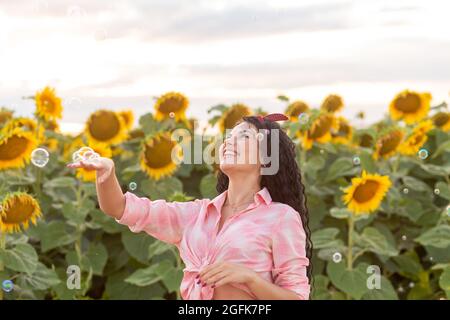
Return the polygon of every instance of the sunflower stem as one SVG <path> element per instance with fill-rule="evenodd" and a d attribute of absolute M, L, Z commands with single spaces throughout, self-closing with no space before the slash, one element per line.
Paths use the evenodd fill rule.
<path fill-rule="evenodd" d="M 351 271 L 353 268 L 353 237 L 354 225 L 354 221 L 353 214 L 350 214 L 347 220 L 348 222 L 348 243 L 347 250 L 348 248 L 347 255 L 347 269 Z M 347 298 L 349 301 L 350 297 L 347 293 Z"/>
<path fill-rule="evenodd" d="M 0 231 L 0 251 L 3 251 L 6 247 L 6 232 L 4 232 Z M 3 260 L 0 259 L 0 272 L 4 271 L 4 265 Z M 3 290 L 0 290 L 0 300 L 3 300 Z"/>

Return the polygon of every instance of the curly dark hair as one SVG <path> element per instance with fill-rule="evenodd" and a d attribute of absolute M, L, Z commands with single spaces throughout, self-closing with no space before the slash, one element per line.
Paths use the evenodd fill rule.
<path fill-rule="evenodd" d="M 279 169 L 275 175 L 261 175 L 261 188 L 266 187 L 274 201 L 289 205 L 299 213 L 306 236 L 306 255 L 309 260 L 309 264 L 307 268 L 307 274 L 310 284 L 312 284 L 312 248 L 311 233 L 309 227 L 309 216 L 305 192 L 305 188 L 302 182 L 302 178 L 301 173 L 296 161 L 296 152 L 295 144 L 281 128 L 278 123 L 264 119 L 261 122 L 260 118 L 253 116 L 247 116 L 242 119 L 257 128 L 258 130 L 267 129 L 267 138 L 262 141 L 267 141 L 267 154 L 270 158 L 271 152 L 271 148 L 270 137 L 272 129 L 278 129 L 279 135 Z M 219 194 L 228 189 L 229 178 L 223 172 L 219 170 L 216 188 Z"/>

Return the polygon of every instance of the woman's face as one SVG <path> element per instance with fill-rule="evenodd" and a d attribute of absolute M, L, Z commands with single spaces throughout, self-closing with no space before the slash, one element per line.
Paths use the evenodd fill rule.
<path fill-rule="evenodd" d="M 258 141 L 258 133 L 256 128 L 252 125 L 246 122 L 242 122 L 234 127 L 225 139 L 219 149 L 220 170 L 227 174 L 236 171 L 241 171 L 249 172 L 260 169 L 260 165 Z"/>

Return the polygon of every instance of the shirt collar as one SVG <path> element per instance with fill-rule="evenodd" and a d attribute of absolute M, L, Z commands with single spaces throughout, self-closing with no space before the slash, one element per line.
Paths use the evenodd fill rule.
<path fill-rule="evenodd" d="M 271 195 L 266 187 L 265 187 L 256 193 L 254 199 L 256 203 L 264 203 L 268 206 L 272 201 Z M 208 202 L 208 206 L 213 204 L 220 213 L 220 211 L 225 201 L 227 193 L 227 190 L 226 190 L 220 194 L 213 199 Z"/>

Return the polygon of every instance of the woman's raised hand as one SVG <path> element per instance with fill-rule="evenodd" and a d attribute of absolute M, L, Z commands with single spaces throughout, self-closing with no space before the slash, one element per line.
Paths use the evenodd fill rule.
<path fill-rule="evenodd" d="M 72 168 L 79 169 L 77 168 L 82 168 L 86 170 L 93 170 L 97 171 L 97 178 L 100 183 L 104 181 L 107 178 L 114 167 L 114 162 L 110 158 L 100 157 L 96 154 L 92 152 L 88 151 L 81 156 L 75 158 L 74 162 L 67 164 L 67 167 Z"/>

